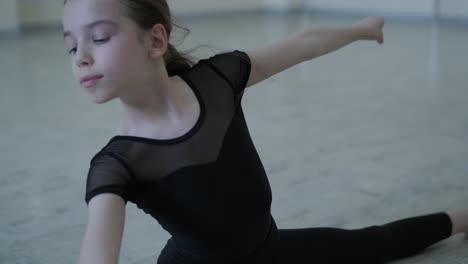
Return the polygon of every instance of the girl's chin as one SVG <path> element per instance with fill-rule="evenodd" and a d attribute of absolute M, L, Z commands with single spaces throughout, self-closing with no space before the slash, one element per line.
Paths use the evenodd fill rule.
<path fill-rule="evenodd" d="M 94 97 L 92 94 L 92 101 L 96 104 L 103 104 L 111 101 L 115 99 L 116 98 L 115 96 L 111 97 L 106 96 L 102 97 L 94 95 Z"/>

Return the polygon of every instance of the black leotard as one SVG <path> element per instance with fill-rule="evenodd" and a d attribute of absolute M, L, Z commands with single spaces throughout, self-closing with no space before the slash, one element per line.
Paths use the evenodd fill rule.
<path fill-rule="evenodd" d="M 120 195 L 126 202 L 130 201 L 159 221 L 162 227 L 173 235 L 160 257 L 160 263 L 171 263 L 170 258 L 181 260 L 176 263 L 216 262 L 220 264 L 219 259 L 241 260 L 250 256 L 267 244 L 270 235 L 276 227 L 270 213 L 272 194 L 264 168 L 250 137 L 240 102 L 250 73 L 251 66 L 249 58 L 246 53 L 237 50 L 232 52 L 225 52 L 200 61 L 189 70 L 179 74 L 194 91 L 200 104 L 200 116 L 195 126 L 186 134 L 178 138 L 167 140 L 159 140 L 130 136 L 114 136 L 92 160 L 87 182 L 86 203 L 97 194 L 108 192 Z"/>

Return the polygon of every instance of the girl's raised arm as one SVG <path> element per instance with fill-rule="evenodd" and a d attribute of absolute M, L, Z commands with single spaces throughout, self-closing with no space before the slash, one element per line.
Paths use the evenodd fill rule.
<path fill-rule="evenodd" d="M 316 58 L 341 48 L 357 40 L 373 40 L 383 44 L 383 35 L 384 17 L 368 17 L 350 25 L 310 28 L 304 30 L 264 48 L 260 48 L 253 51 L 247 52 L 251 60 L 252 67 L 247 87 L 255 84 L 299 63 Z"/>
<path fill-rule="evenodd" d="M 102 193 L 94 197 L 89 201 L 88 208 L 88 221 L 83 241 L 79 260 L 78 264 L 90 264 L 94 263 L 105 264 L 117 264 L 119 260 L 120 251 L 125 219 L 125 203 L 122 198 L 112 193 Z"/>

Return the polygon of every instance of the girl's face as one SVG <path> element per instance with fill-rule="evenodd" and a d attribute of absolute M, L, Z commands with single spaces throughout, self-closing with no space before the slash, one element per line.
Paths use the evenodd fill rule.
<path fill-rule="evenodd" d="M 95 103 L 104 103 L 117 97 L 143 77 L 143 66 L 147 61 L 145 50 L 138 37 L 140 32 L 135 23 L 127 18 L 122 14 L 117 0 L 68 0 L 64 7 L 63 19 L 64 37 L 72 64 L 72 68 L 75 79 Z M 81 82 L 83 78 L 96 76 L 99 78 L 86 82 Z"/>

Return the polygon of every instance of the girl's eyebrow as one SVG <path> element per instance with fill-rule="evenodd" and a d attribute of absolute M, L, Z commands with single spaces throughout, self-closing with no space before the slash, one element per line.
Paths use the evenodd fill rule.
<path fill-rule="evenodd" d="M 118 24 L 111 20 L 107 20 L 103 19 L 104 20 L 97 20 L 88 24 L 86 24 L 82 27 L 86 28 L 90 28 L 89 29 L 101 24 L 109 24 L 113 26 L 118 26 L 116 25 Z M 69 31 L 65 31 L 64 34 L 64 38 L 71 35 L 71 32 Z"/>

